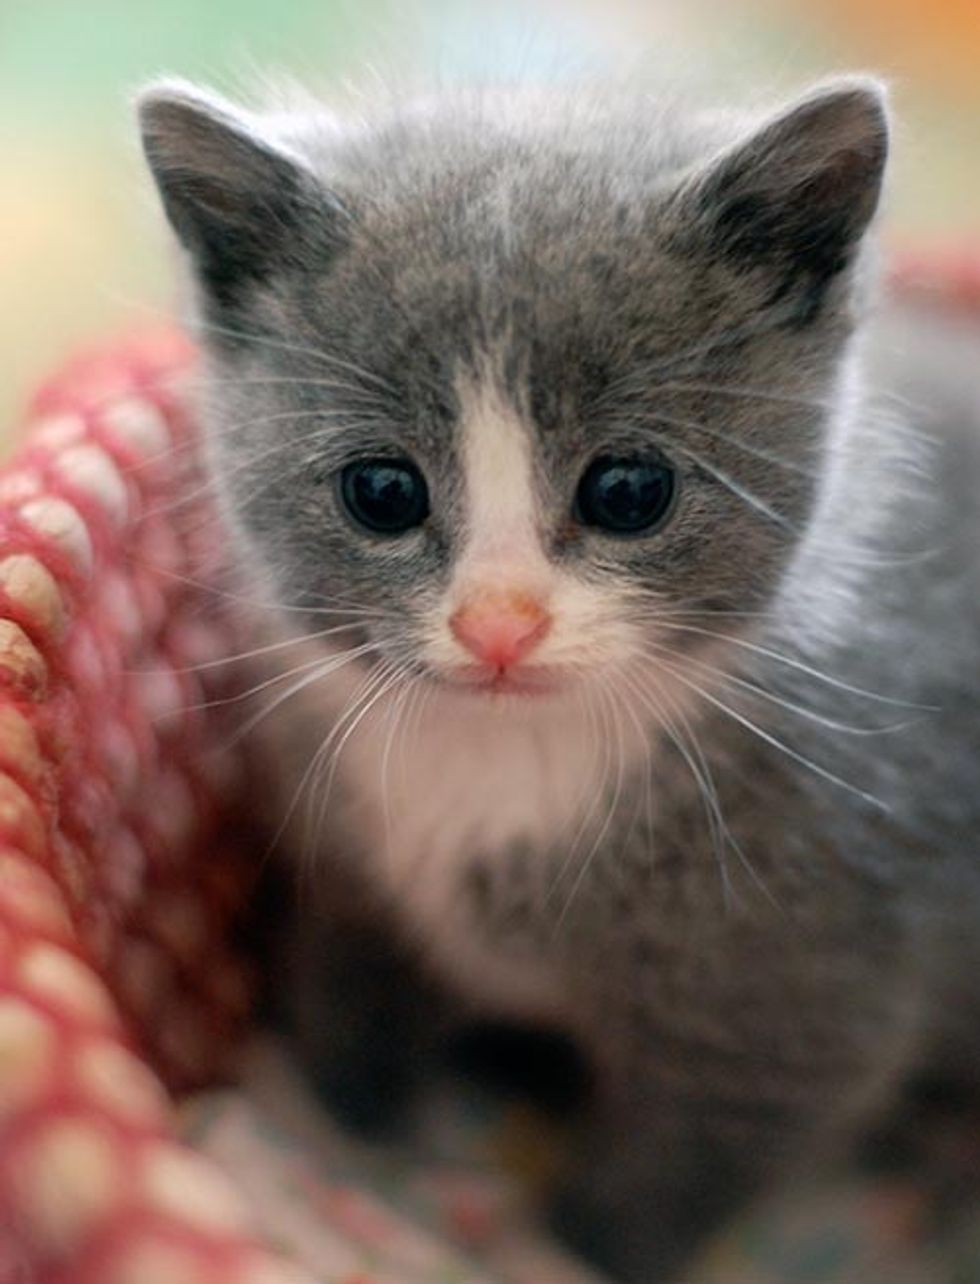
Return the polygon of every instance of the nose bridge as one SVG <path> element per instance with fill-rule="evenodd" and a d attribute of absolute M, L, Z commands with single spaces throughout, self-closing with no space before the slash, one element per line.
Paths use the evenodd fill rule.
<path fill-rule="evenodd" d="M 465 499 L 465 534 L 460 567 L 467 574 L 472 570 L 482 579 L 494 564 L 524 564 L 541 559 L 535 474 L 533 434 L 510 396 L 502 389 L 502 379 L 487 367 L 476 376 L 459 382 L 457 388 L 462 432 L 461 453 Z"/>

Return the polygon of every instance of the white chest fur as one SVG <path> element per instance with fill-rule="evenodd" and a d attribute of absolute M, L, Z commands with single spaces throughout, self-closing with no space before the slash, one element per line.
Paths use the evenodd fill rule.
<path fill-rule="evenodd" d="M 476 983 L 491 1002 L 496 994 L 509 1007 L 551 1008 L 558 1000 L 552 979 L 526 959 L 508 959 L 477 945 L 460 901 L 463 872 L 476 856 L 492 864 L 519 844 L 529 856 L 568 852 L 571 860 L 587 857 L 593 822 L 604 814 L 603 795 L 609 772 L 609 748 L 594 732 L 579 706 L 518 709 L 487 705 L 481 697 L 455 695 L 433 700 L 416 722 L 408 713 L 401 728 L 383 715 L 365 721 L 345 746 L 338 767 L 337 807 L 333 815 L 342 840 L 359 845 L 409 924 L 450 968 L 465 972 L 467 989 Z"/>

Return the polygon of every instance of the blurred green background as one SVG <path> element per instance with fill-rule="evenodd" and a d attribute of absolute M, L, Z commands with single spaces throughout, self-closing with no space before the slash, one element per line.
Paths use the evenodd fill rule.
<path fill-rule="evenodd" d="M 455 0 L 0 0 L 0 402 L 4 422 L 49 364 L 75 343 L 168 309 L 173 265 L 152 194 L 142 173 L 130 120 L 129 96 L 145 80 L 164 71 L 206 80 L 232 93 L 246 93 L 262 75 L 285 71 L 331 94 L 345 82 L 490 76 L 568 77 L 609 65 L 647 80 L 691 78 L 718 96 L 791 87 L 807 76 L 842 67 L 874 68 L 892 77 L 902 122 L 893 190 L 894 227 L 900 237 L 939 240 L 980 235 L 980 0 L 750 0 L 522 0 L 521 4 Z"/>

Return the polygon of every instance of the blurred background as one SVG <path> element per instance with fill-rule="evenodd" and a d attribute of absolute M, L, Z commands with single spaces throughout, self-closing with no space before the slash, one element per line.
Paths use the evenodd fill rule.
<path fill-rule="evenodd" d="M 808 77 L 841 68 L 871 68 L 891 78 L 901 123 L 893 181 L 891 234 L 897 240 L 942 244 L 980 238 L 980 0 L 683 0 L 380 0 L 0 0 L 0 410 L 5 424 L 32 385 L 71 345 L 164 312 L 170 307 L 172 263 L 153 196 L 141 170 L 128 99 L 145 79 L 164 72 L 206 80 L 232 94 L 249 92 L 261 76 L 284 71 L 334 96 L 348 80 L 370 87 L 372 80 L 526 76 L 563 79 L 611 66 L 647 83 L 692 79 L 710 99 L 790 90 Z"/>

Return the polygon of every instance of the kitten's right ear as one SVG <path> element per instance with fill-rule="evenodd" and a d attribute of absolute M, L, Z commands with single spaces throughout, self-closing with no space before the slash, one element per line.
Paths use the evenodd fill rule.
<path fill-rule="evenodd" d="M 683 237 L 692 238 L 702 256 L 707 252 L 741 270 L 758 270 L 769 280 L 773 299 L 796 300 L 798 318 L 813 317 L 830 285 L 850 267 L 878 205 L 888 148 L 888 120 L 884 87 L 867 77 L 841 77 L 821 85 L 762 124 L 757 130 L 714 159 L 679 195 Z"/>
<path fill-rule="evenodd" d="M 242 283 L 263 278 L 276 267 L 306 260 L 316 233 L 321 244 L 336 234 L 340 211 L 299 157 L 263 135 L 255 120 L 218 96 L 172 80 L 149 88 L 136 101 L 144 151 L 170 222 L 183 246 L 189 251 L 203 282 L 220 299 L 230 296 Z"/>

